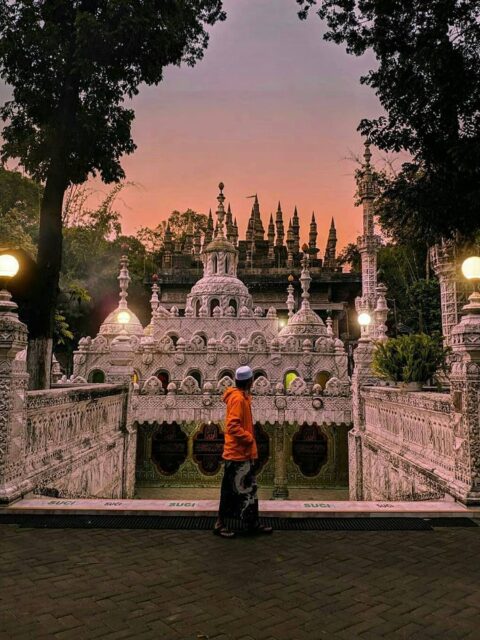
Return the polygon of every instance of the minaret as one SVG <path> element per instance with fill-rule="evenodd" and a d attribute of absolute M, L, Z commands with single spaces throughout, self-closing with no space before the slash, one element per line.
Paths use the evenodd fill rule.
<path fill-rule="evenodd" d="M 378 194 L 378 187 L 370 165 L 371 155 L 369 142 L 365 141 L 364 161 L 361 176 L 358 180 L 358 191 L 363 210 L 363 235 L 356 240 L 361 257 L 362 275 L 362 296 L 356 299 L 356 308 L 359 313 L 363 311 L 368 313 L 374 322 L 374 311 L 376 307 L 377 285 L 377 255 L 380 244 L 380 239 L 374 232 L 373 202 Z M 374 333 L 371 329 L 368 333 Z"/>
<path fill-rule="evenodd" d="M 204 242 L 204 246 L 205 246 L 210 243 L 213 239 L 214 227 L 213 218 L 211 209 L 210 208 L 207 224 L 207 228 L 205 233 Z"/>
<path fill-rule="evenodd" d="M 285 236 L 283 219 L 283 215 L 280 201 L 279 201 L 277 210 L 276 215 L 276 220 L 275 224 L 276 228 L 276 247 L 283 247 L 284 240 Z"/>
<path fill-rule="evenodd" d="M 309 253 L 312 257 L 315 260 L 319 251 L 317 244 L 317 240 L 318 234 L 317 229 L 317 225 L 314 212 L 313 211 L 310 225 L 309 238 Z"/>
<path fill-rule="evenodd" d="M 217 198 L 218 202 L 217 215 L 217 222 L 215 234 L 215 238 L 225 239 L 224 225 L 225 211 L 224 205 L 225 197 L 223 193 L 224 185 L 221 181 L 219 187 L 220 192 Z"/>
<path fill-rule="evenodd" d="M 290 218 L 287 234 L 287 239 L 286 243 L 287 245 L 287 265 L 290 269 L 293 265 L 293 255 L 294 239 L 294 235 L 292 221 Z"/>
<path fill-rule="evenodd" d="M 323 266 L 328 269 L 333 269 L 337 266 L 336 261 L 336 249 L 337 239 L 334 218 L 332 217 L 328 238 L 326 246 Z"/>
<path fill-rule="evenodd" d="M 270 261 L 274 261 L 274 255 L 275 233 L 275 228 L 273 220 L 273 214 L 271 214 L 268 229 L 268 246 L 269 244 L 268 253 L 268 257 Z"/>
<path fill-rule="evenodd" d="M 297 207 L 295 206 L 294 212 L 292 220 L 293 238 L 294 242 L 293 247 L 293 254 L 297 256 L 300 251 L 300 224 L 298 216 Z"/>

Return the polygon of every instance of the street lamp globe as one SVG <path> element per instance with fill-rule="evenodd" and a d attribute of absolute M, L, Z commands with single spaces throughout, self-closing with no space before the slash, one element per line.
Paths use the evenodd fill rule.
<path fill-rule="evenodd" d="M 461 268 L 463 274 L 466 279 L 471 280 L 480 280 L 480 257 L 476 256 L 473 256 L 466 259 L 463 263 Z"/>
<path fill-rule="evenodd" d="M 12 278 L 18 273 L 19 269 L 19 263 L 17 259 L 13 255 L 9 254 L 2 254 L 0 257 L 0 278 Z"/>
<path fill-rule="evenodd" d="M 358 321 L 361 327 L 367 327 L 371 322 L 371 316 L 367 312 L 363 312 L 358 315 Z"/>

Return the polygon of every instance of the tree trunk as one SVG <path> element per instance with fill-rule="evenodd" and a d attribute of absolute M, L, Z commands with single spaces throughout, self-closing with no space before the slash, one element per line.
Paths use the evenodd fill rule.
<path fill-rule="evenodd" d="M 58 156 L 52 161 L 45 185 L 41 206 L 37 264 L 37 276 L 35 282 L 35 288 L 32 294 L 32 317 L 29 329 L 29 340 L 27 356 L 27 367 L 30 375 L 29 382 L 29 389 L 45 389 L 50 387 L 50 376 L 53 348 L 53 337 L 55 321 L 55 315 L 59 290 L 59 280 L 62 258 L 62 216 L 63 200 L 67 184 L 62 162 Z"/>

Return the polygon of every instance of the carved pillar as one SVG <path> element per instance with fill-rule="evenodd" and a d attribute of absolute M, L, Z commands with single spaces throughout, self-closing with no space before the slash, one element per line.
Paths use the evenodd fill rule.
<path fill-rule="evenodd" d="M 122 498 L 134 498 L 135 472 L 137 437 L 137 427 L 135 419 L 135 412 L 138 399 L 134 396 L 132 383 L 133 369 L 133 352 L 130 342 L 130 338 L 126 332 L 121 334 L 113 340 L 111 346 L 110 365 L 107 371 L 106 382 L 112 384 L 124 384 L 126 389 L 123 419 L 124 445 L 122 477 Z"/>
<path fill-rule="evenodd" d="M 26 390 L 28 382 L 28 375 L 26 371 L 26 360 L 15 360 L 18 352 L 26 348 L 27 342 L 27 327 L 19 320 L 16 312 L 17 306 L 11 299 L 10 293 L 1 289 L 0 294 L 0 502 L 10 502 L 21 497 L 23 489 L 22 483 L 24 467 L 26 425 L 27 421 L 26 408 Z"/>
<path fill-rule="evenodd" d="M 463 309 L 465 313 L 461 321 L 451 330 L 451 343 L 453 354 L 452 361 L 451 386 L 452 400 L 457 413 L 457 419 L 454 426 L 455 432 L 455 496 L 463 502 L 470 505 L 480 504 L 480 293 L 476 292 L 469 297 L 469 303 Z"/>
<path fill-rule="evenodd" d="M 134 390 L 131 381 L 128 385 L 124 403 L 124 418 L 123 416 L 124 438 L 123 469 L 122 478 L 122 494 L 120 497 L 130 499 L 134 497 L 135 489 L 136 459 L 137 445 L 138 433 L 137 435 L 138 425 L 135 418 L 135 415 L 138 403 L 138 390 Z"/>
<path fill-rule="evenodd" d="M 277 422 L 274 427 L 274 489 L 272 495 L 273 499 L 287 499 L 289 494 L 287 485 L 286 466 L 285 418 L 286 398 L 280 396 L 275 398 L 275 404 L 277 408 Z"/>
<path fill-rule="evenodd" d="M 352 378 L 352 397 L 353 419 L 354 426 L 348 435 L 349 469 L 349 491 L 351 500 L 363 500 L 363 466 L 362 443 L 362 435 L 365 430 L 365 422 L 363 401 L 361 395 L 362 387 L 368 384 L 374 384 L 376 380 L 372 374 L 371 367 L 373 356 L 374 344 L 367 338 L 361 338 L 354 355 L 355 366 Z"/>
<path fill-rule="evenodd" d="M 106 382 L 112 384 L 130 384 L 134 372 L 133 367 L 133 350 L 130 342 L 130 338 L 126 332 L 118 336 L 112 341 L 111 346 L 110 365 L 106 373 Z"/>

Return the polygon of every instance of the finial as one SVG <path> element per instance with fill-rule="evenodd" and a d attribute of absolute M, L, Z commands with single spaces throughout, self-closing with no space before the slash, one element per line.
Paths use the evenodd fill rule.
<path fill-rule="evenodd" d="M 333 216 L 332 215 L 331 224 L 330 228 L 332 229 L 335 229 L 335 224 Z"/>
<path fill-rule="evenodd" d="M 281 203 L 279 200 L 278 205 L 277 211 L 280 212 L 282 211 L 281 207 Z"/>
<path fill-rule="evenodd" d="M 305 253 L 302 259 L 302 270 L 300 278 L 302 289 L 302 308 L 305 309 L 309 308 L 309 296 L 310 298 L 309 290 L 311 281 L 311 277 L 308 269 L 309 263 L 309 257 L 307 253 Z"/>
<path fill-rule="evenodd" d="M 287 299 L 286 304 L 288 311 L 288 318 L 291 318 L 294 314 L 295 301 L 294 298 L 294 289 L 292 284 L 293 278 L 291 274 L 288 279 L 289 283 L 287 290 L 288 296 L 287 294 Z"/>
<path fill-rule="evenodd" d="M 217 197 L 218 203 L 217 216 L 218 220 L 217 225 L 215 236 L 218 237 L 224 237 L 223 221 L 225 216 L 225 210 L 224 205 L 225 197 L 223 193 L 224 183 L 220 181 L 219 185 L 220 192 Z"/>
<path fill-rule="evenodd" d="M 365 167 L 368 168 L 370 167 L 370 162 L 372 155 L 370 149 L 370 142 L 367 138 L 364 144 L 365 144 L 364 158 L 365 160 Z"/>
<path fill-rule="evenodd" d="M 333 326 L 333 321 L 330 315 L 329 315 L 326 320 L 327 330 L 327 334 L 329 337 L 333 337 L 334 335 L 333 329 L 332 324 Z"/>
<path fill-rule="evenodd" d="M 125 309 L 128 307 L 126 299 L 128 296 L 127 290 L 129 285 L 130 279 L 128 268 L 129 263 L 129 259 L 126 255 L 122 255 L 120 262 L 120 270 L 118 278 L 120 289 L 120 296 L 119 309 Z M 124 246 L 122 244 L 122 249 Z"/>
<path fill-rule="evenodd" d="M 157 283 L 158 281 L 158 275 L 153 273 L 152 278 L 152 295 L 150 301 L 151 306 L 152 318 L 155 317 L 157 310 L 159 306 L 159 296 L 158 298 L 159 287 Z"/>
<path fill-rule="evenodd" d="M 311 222 L 314 223 L 316 222 L 315 215 L 314 211 L 313 213 L 312 211 L 312 217 Z"/>

